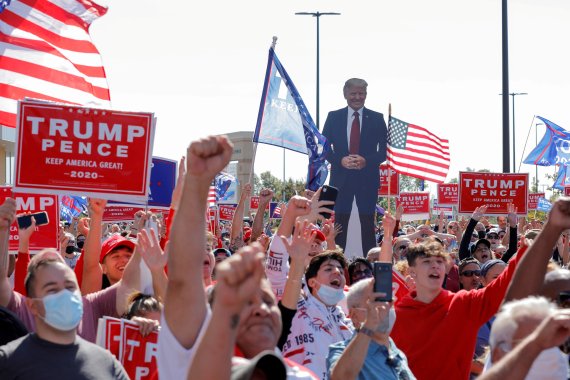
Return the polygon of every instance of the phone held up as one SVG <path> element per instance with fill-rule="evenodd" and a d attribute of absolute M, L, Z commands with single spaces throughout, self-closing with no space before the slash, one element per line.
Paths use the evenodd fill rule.
<path fill-rule="evenodd" d="M 38 213 L 28 214 L 22 214 L 17 217 L 18 229 L 24 229 L 30 227 L 32 223 L 32 217 L 34 218 L 37 226 L 45 225 L 49 223 L 47 212 L 43 211 Z"/>
<path fill-rule="evenodd" d="M 374 262 L 373 270 L 374 278 L 374 293 L 384 293 L 385 296 L 376 298 L 376 301 L 383 302 L 392 302 L 392 263 Z"/>
<path fill-rule="evenodd" d="M 336 201 L 338 194 L 338 190 L 337 188 L 332 186 L 331 186 L 326 185 L 322 186 L 321 192 L 319 197 L 319 201 L 331 201 L 336 202 Z M 332 214 L 329 212 L 322 212 L 321 215 L 326 219 L 330 219 Z M 334 209 L 334 205 L 327 205 L 323 207 L 325 207 L 331 210 L 332 212 Z"/>

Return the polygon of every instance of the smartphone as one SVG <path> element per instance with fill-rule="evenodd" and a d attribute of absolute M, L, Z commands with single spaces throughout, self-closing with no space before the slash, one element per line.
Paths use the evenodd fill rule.
<path fill-rule="evenodd" d="M 392 263 L 374 262 L 373 270 L 374 278 L 374 292 L 384 293 L 387 294 L 383 297 L 377 297 L 375 301 L 386 302 L 392 302 Z"/>
<path fill-rule="evenodd" d="M 27 228 L 31 226 L 32 222 L 31 218 L 34 217 L 37 226 L 45 225 L 49 223 L 47 212 L 43 211 L 38 213 L 28 214 L 24 214 L 17 217 L 17 221 L 19 229 L 23 229 Z"/>
<path fill-rule="evenodd" d="M 319 201 L 323 200 L 328 201 L 336 201 L 338 194 L 338 190 L 337 188 L 332 186 L 324 185 L 321 190 L 320 196 L 319 197 Z M 323 212 L 320 214 L 324 217 L 322 218 L 328 219 L 333 215 L 329 212 Z M 334 209 L 334 205 L 327 205 L 323 207 L 325 207 L 331 210 L 332 212 Z"/>

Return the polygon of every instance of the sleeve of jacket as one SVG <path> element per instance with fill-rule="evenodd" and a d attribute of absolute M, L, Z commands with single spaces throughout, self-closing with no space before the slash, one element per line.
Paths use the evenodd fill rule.
<path fill-rule="evenodd" d="M 377 150 L 368 154 L 364 155 L 367 165 L 372 164 L 376 167 L 381 163 L 386 160 L 387 148 L 387 127 L 383 116 L 381 113 L 373 112 L 375 120 L 375 129 L 374 127 L 375 135 L 375 139 L 377 143 Z"/>
<path fill-rule="evenodd" d="M 336 131 L 334 131 L 334 112 L 329 112 L 323 128 L 323 134 L 327 139 L 331 146 L 326 156 L 327 161 L 329 161 L 332 165 L 337 166 L 341 166 L 341 161 L 343 157 L 335 151 L 335 137 L 334 135 Z"/>

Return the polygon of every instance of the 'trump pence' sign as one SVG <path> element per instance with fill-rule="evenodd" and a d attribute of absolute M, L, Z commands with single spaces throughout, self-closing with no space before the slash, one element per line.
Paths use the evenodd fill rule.
<path fill-rule="evenodd" d="M 154 118 L 152 113 L 139 113 L 115 111 L 33 101 L 19 101 L 16 137 L 16 163 L 15 190 L 37 193 L 53 193 L 85 195 L 101 198 L 135 202 L 147 202 L 148 186 L 154 134 Z"/>
<path fill-rule="evenodd" d="M 528 174 L 508 173 L 461 172 L 460 173 L 460 188 L 459 213 L 472 213 L 477 206 L 488 205 L 486 214 L 508 214 L 507 205 L 512 202 L 517 209 L 517 215 L 527 215 Z"/>
<path fill-rule="evenodd" d="M 16 203 L 16 214 L 31 213 L 35 213 L 45 211 L 48 216 L 49 223 L 41 226 L 37 226 L 30 239 L 29 249 L 30 253 L 36 253 L 45 248 L 54 248 L 59 250 L 59 218 L 60 212 L 58 199 L 56 195 L 17 193 L 12 193 L 12 187 L 0 187 L 0 204 L 4 203 L 6 198 L 11 197 L 15 199 Z M 19 245 L 19 239 L 17 223 L 16 221 L 10 226 L 9 249 L 12 252 L 17 252 Z"/>

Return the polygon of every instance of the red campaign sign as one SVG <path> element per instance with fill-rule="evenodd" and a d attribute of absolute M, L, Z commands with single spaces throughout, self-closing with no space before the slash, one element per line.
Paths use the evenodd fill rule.
<path fill-rule="evenodd" d="M 158 380 L 157 353 L 158 332 L 154 331 L 145 337 L 141 336 L 139 327 L 128 320 L 105 317 L 99 320 L 96 340 L 97 344 L 111 352 L 122 364 L 130 379 L 145 380 Z"/>
<path fill-rule="evenodd" d="M 15 190 L 36 193 L 71 194 L 132 202 L 147 202 L 155 120 L 152 113 L 138 113 L 86 108 L 78 106 L 46 103 L 37 101 L 19 101 L 16 139 Z"/>
<path fill-rule="evenodd" d="M 410 292 L 405 280 L 405 279 L 397 270 L 393 268 L 392 288 L 393 292 L 394 304 L 398 303 Z"/>
<path fill-rule="evenodd" d="M 225 204 L 227 205 L 220 204 L 219 206 L 218 204 L 219 218 L 221 220 L 228 221 L 232 221 L 233 219 L 234 214 L 237 207 L 237 204 Z"/>
<path fill-rule="evenodd" d="M 566 196 L 570 196 L 570 186 L 566 186 L 568 187 L 564 187 L 564 195 Z"/>
<path fill-rule="evenodd" d="M 528 196 L 528 210 L 536 210 L 538 205 L 538 200 L 539 198 L 543 198 L 545 197 L 545 193 L 529 193 Z"/>
<path fill-rule="evenodd" d="M 128 323 L 123 323 L 122 345 L 123 349 L 121 359 L 124 368 L 131 379 L 158 379 L 157 355 L 158 337 L 158 332 L 153 332 L 144 338 L 140 333 L 139 327 Z"/>
<path fill-rule="evenodd" d="M 258 209 L 259 205 L 260 196 L 251 196 L 250 199 L 250 209 Z"/>
<path fill-rule="evenodd" d="M 54 248 L 59 250 L 60 246 L 59 236 L 60 216 L 59 202 L 57 195 L 18 193 L 12 193 L 12 187 L 0 187 L 0 204 L 4 203 L 6 198 L 11 197 L 15 199 L 16 203 L 16 214 L 29 213 L 35 213 L 43 211 L 47 212 L 49 224 L 36 227 L 35 232 L 31 235 L 29 250 L 32 254 L 38 252 L 45 248 Z M 19 240 L 17 222 L 15 221 L 10 227 L 9 250 L 17 253 Z"/>
<path fill-rule="evenodd" d="M 457 206 L 459 199 L 459 184 L 438 184 L 437 188 L 438 200 L 438 206 Z"/>
<path fill-rule="evenodd" d="M 388 165 L 382 164 L 379 167 L 380 182 L 380 186 L 378 190 L 378 196 L 398 196 L 400 192 L 399 181 L 399 173 L 394 170 L 389 168 Z M 390 178 L 388 178 L 388 173 L 390 173 Z M 388 188 L 388 184 L 390 184 L 390 188 Z"/>
<path fill-rule="evenodd" d="M 139 210 L 144 212 L 149 211 L 155 214 L 163 213 L 163 218 L 168 217 L 169 209 L 155 208 L 148 208 L 148 209 L 143 206 L 135 206 L 117 205 L 113 204 L 111 205 L 107 205 L 105 208 L 102 219 L 105 222 L 134 221 L 134 216 Z"/>
<path fill-rule="evenodd" d="M 507 215 L 507 205 L 512 202 L 517 209 L 517 215 L 527 215 L 527 209 L 528 179 L 528 174 L 508 173 L 460 172 L 459 184 L 460 186 L 459 213 L 472 213 L 476 207 L 483 205 L 488 205 L 486 214 L 500 214 Z"/>
<path fill-rule="evenodd" d="M 429 192 L 402 192 L 396 201 L 396 207 L 403 206 L 403 214 L 429 214 L 430 208 L 430 196 Z"/>

